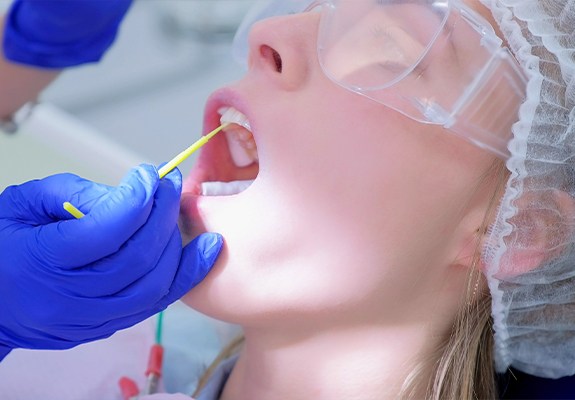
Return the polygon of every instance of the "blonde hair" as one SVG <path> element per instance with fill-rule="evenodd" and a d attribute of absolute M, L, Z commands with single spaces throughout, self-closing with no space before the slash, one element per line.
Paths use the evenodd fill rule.
<path fill-rule="evenodd" d="M 477 268 L 472 268 L 468 277 L 466 303 L 458 312 L 451 333 L 430 358 L 418 365 L 406 379 L 401 390 L 399 398 L 406 399 L 415 398 L 423 386 L 428 400 L 468 400 L 498 399 L 498 394 L 493 359 L 493 337 L 491 313 L 491 298 L 482 272 Z M 490 200 L 483 224 L 478 230 L 478 236 L 483 236 L 493 218 L 507 178 L 508 173 L 503 162 L 496 160 L 484 175 L 481 181 L 494 180 L 496 188 Z M 194 397 L 198 396 L 215 370 L 221 362 L 240 351 L 244 341 L 243 336 L 239 336 L 227 345 L 207 369 L 199 381 Z M 481 242 L 477 239 L 477 245 L 472 266 L 479 265 L 481 258 Z M 428 367 L 435 371 L 429 381 L 421 379 Z"/>
<path fill-rule="evenodd" d="M 427 385 L 426 398 L 430 400 L 458 399 L 498 399 L 498 394 L 493 355 L 493 334 L 491 312 L 491 299 L 484 275 L 476 266 L 480 265 L 482 244 L 478 238 L 470 273 L 468 277 L 466 303 L 458 312 L 450 335 L 436 351 L 434 355 L 414 370 L 406 380 L 402 389 L 400 398 L 413 398 L 423 385 Z M 509 174 L 503 162 L 497 159 L 483 177 L 482 182 L 492 180 L 495 185 L 482 225 L 478 231 L 478 237 L 484 236 L 493 220 Z M 418 379 L 430 363 L 434 373 L 428 383 Z"/>
<path fill-rule="evenodd" d="M 491 320 L 491 299 L 487 293 L 483 293 L 479 299 L 459 313 L 450 336 L 438 350 L 439 355 L 433 378 L 429 384 L 426 397 L 431 400 L 458 399 L 498 399 L 493 359 L 493 336 Z"/>
<path fill-rule="evenodd" d="M 232 356 L 240 351 L 244 341 L 243 335 L 240 335 L 227 344 L 209 366 L 199 380 L 198 384 L 196 389 L 192 395 L 192 397 L 198 397 L 200 393 L 206 385 L 212 375 L 217 368 L 223 361 Z"/>

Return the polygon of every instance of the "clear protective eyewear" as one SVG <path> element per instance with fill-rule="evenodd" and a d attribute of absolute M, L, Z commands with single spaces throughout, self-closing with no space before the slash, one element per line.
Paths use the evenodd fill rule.
<path fill-rule="evenodd" d="M 315 11 L 321 12 L 317 47 L 318 57 L 323 73 L 338 85 L 378 102 L 422 123 L 439 125 L 504 159 L 509 157 L 508 143 L 512 136 L 511 127 L 518 119 L 518 110 L 525 97 L 527 81 L 525 73 L 487 21 L 459 0 L 268 0 L 256 4 L 241 24 L 234 40 L 234 56 L 246 65 L 249 50 L 248 37 L 253 24 L 266 18 Z"/>

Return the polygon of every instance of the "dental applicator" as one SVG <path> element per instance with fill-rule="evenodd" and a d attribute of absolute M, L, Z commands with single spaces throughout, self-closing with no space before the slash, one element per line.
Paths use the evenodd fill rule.
<path fill-rule="evenodd" d="M 158 170 L 159 178 L 162 179 L 170 172 L 191 155 L 203 146 L 220 131 L 226 127 L 230 123 L 224 123 L 212 131 L 202 137 L 176 156 L 170 161 Z M 64 202 L 63 207 L 65 210 L 76 218 L 79 219 L 86 215 L 69 202 Z"/>

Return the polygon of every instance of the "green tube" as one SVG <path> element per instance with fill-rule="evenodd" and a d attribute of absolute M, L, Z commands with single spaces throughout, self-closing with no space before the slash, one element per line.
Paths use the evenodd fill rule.
<path fill-rule="evenodd" d="M 163 315 L 164 315 L 163 311 L 157 314 L 156 330 L 155 343 L 161 345 L 162 341 L 163 320 Z"/>

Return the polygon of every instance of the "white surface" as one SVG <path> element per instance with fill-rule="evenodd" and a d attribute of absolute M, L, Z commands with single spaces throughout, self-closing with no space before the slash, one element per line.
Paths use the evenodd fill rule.
<path fill-rule="evenodd" d="M 20 131 L 14 135 L 0 134 L 0 168 L 3 172 L 0 176 L 0 190 L 10 185 L 15 184 L 61 172 L 71 172 L 92 180 L 113 185 L 117 184 L 121 178 L 132 166 L 147 161 L 144 157 L 122 147 L 79 119 L 49 104 L 40 104 L 35 109 L 30 119 L 22 125 Z"/>

